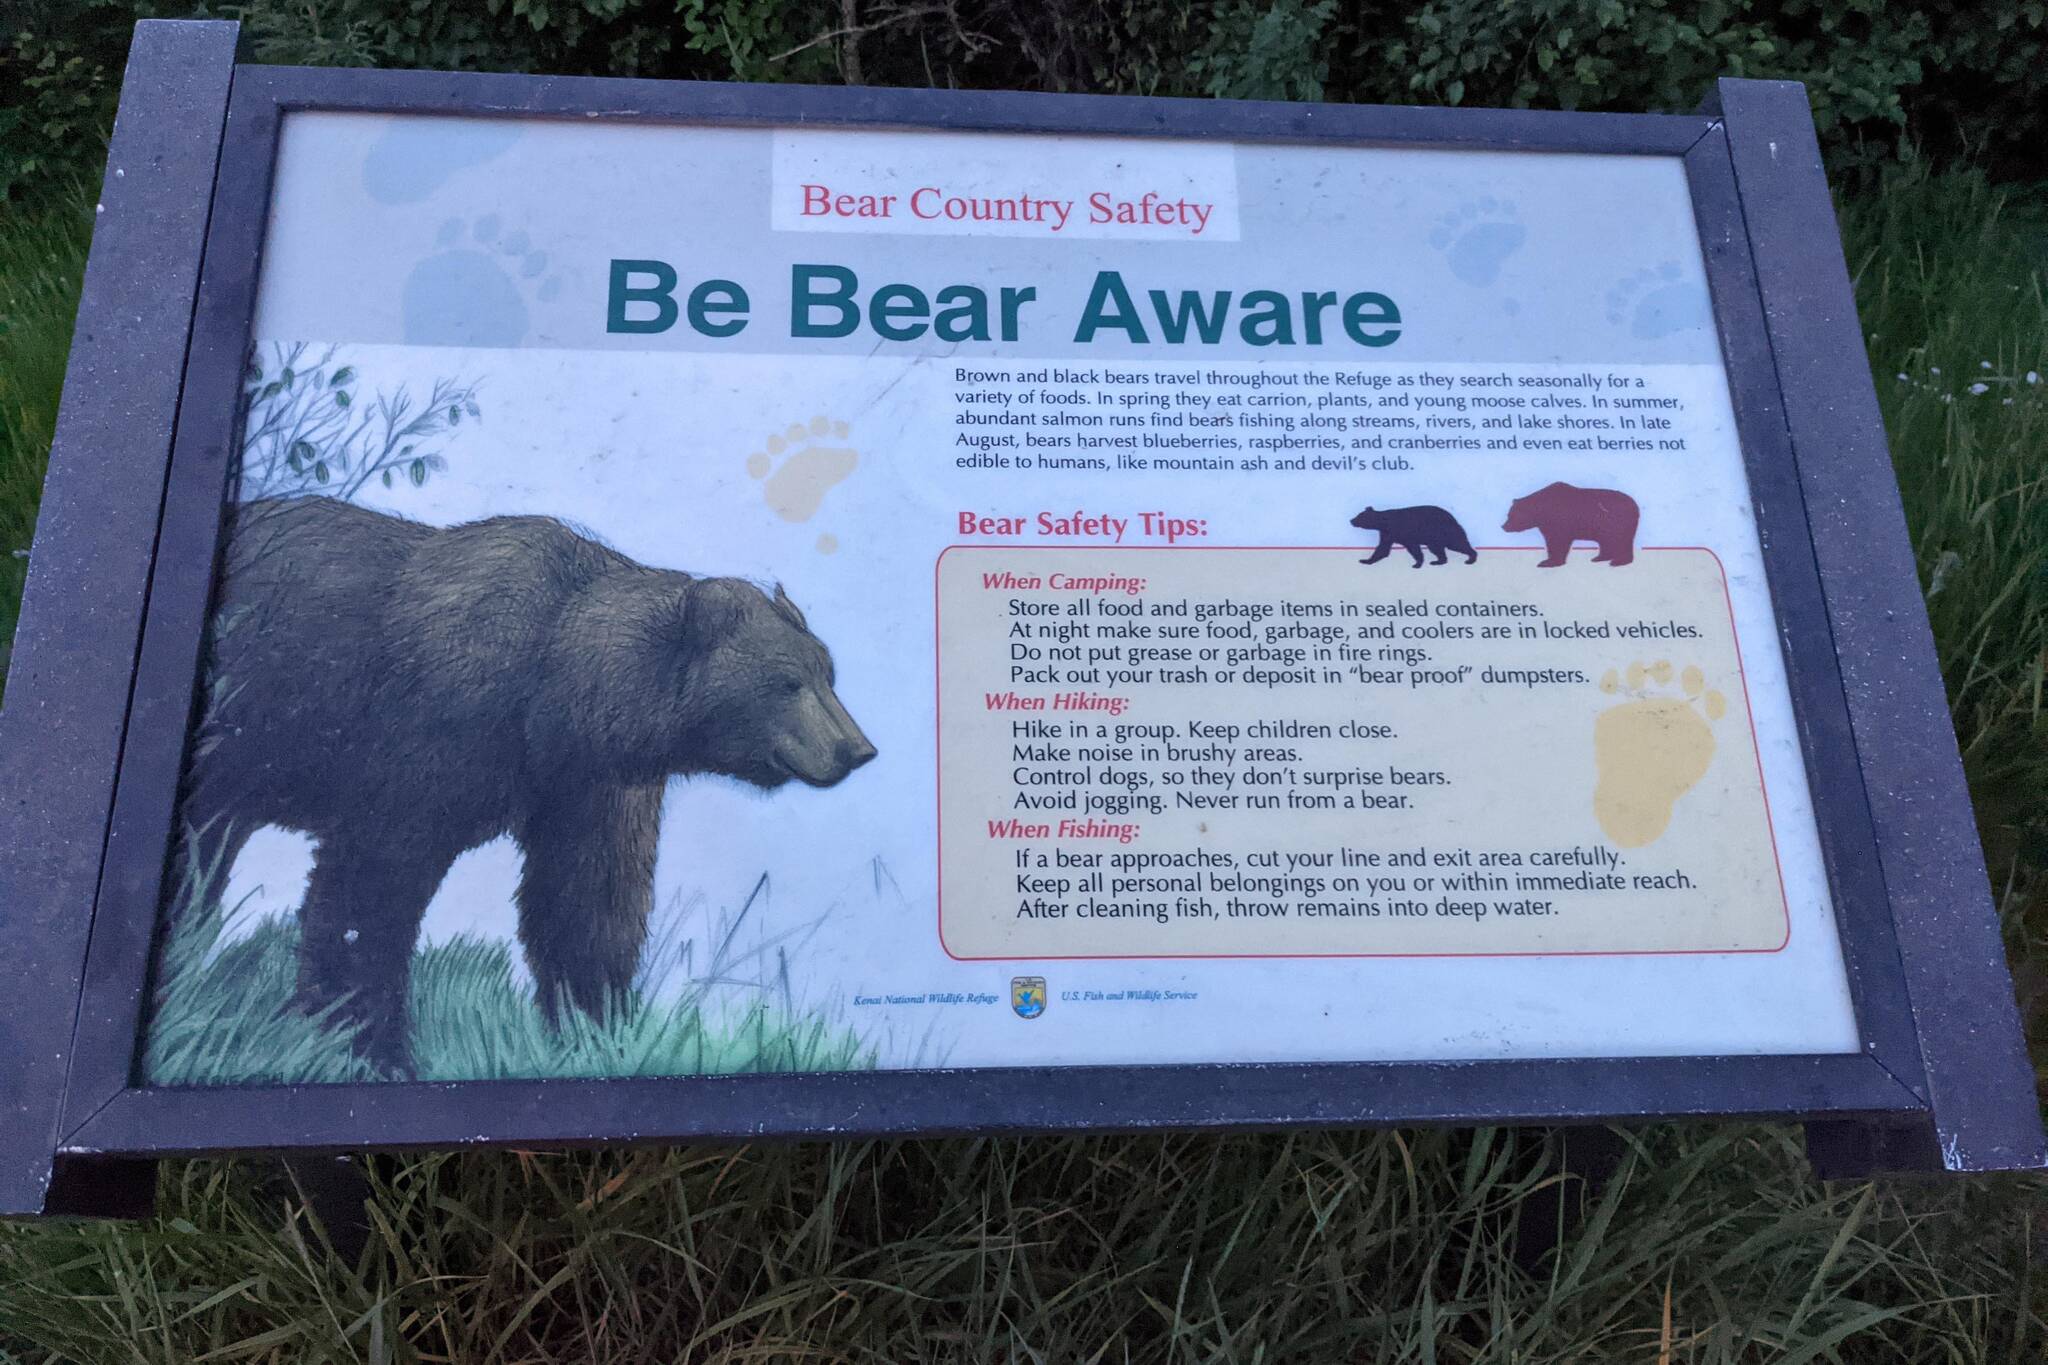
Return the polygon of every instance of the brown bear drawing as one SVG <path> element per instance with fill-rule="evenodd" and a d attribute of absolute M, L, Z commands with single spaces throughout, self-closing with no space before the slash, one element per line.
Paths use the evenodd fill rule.
<path fill-rule="evenodd" d="M 1554 567 L 1564 564 L 1575 541 L 1591 541 L 1599 548 L 1593 560 L 1618 567 L 1633 562 L 1640 507 L 1632 497 L 1614 489 L 1583 488 L 1559 481 L 1512 502 L 1502 529 L 1508 532 L 1539 531 L 1547 552 L 1538 567 Z"/>
<path fill-rule="evenodd" d="M 1423 565 L 1425 550 L 1433 552 L 1433 564 L 1447 563 L 1447 551 L 1454 551 L 1464 555 L 1468 564 L 1476 561 L 1477 556 L 1465 531 L 1452 514 L 1439 506 L 1421 505 L 1412 507 L 1388 509 L 1364 508 L 1351 519 L 1352 527 L 1377 532 L 1378 542 L 1373 553 L 1359 562 L 1369 566 L 1386 558 L 1396 546 L 1408 550 L 1417 569 Z"/>
<path fill-rule="evenodd" d="M 183 819 L 225 836 L 224 868 L 256 828 L 269 823 L 312 836 L 318 844 L 302 910 L 297 1004 L 353 1024 L 362 1054 L 392 1071 L 409 1071 L 408 981 L 418 930 L 429 900 L 457 855 L 503 834 L 521 845 L 517 930 L 549 1019 L 565 1001 L 599 1016 L 631 985 L 645 934 L 664 786 L 677 775 L 723 774 L 769 790 L 793 780 L 830 788 L 877 753 L 835 694 L 832 659 L 782 590 L 646 567 L 545 517 L 501 517 L 441 530 L 322 497 L 247 502 L 237 510 L 215 619 L 208 706 L 196 741 Z"/>

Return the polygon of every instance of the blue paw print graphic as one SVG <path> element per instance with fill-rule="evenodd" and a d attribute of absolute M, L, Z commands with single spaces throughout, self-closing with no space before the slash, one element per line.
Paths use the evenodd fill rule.
<path fill-rule="evenodd" d="M 503 233 L 498 215 L 490 213 L 470 223 L 455 218 L 444 223 L 437 236 L 436 251 L 416 264 L 404 284 L 402 307 L 405 342 L 412 344 L 510 348 L 525 340 L 530 328 L 529 301 L 549 302 L 560 290 L 559 278 L 545 277 L 550 259 L 545 252 L 534 248 L 524 231 Z"/>
<path fill-rule="evenodd" d="M 1607 314 L 1610 323 L 1627 326 L 1634 336 L 1653 341 L 1681 331 L 1706 326 L 1712 313 L 1702 283 L 1686 279 L 1678 263 L 1666 260 L 1653 269 L 1643 269 L 1617 282 L 1606 294 Z"/>
<path fill-rule="evenodd" d="M 1484 287 L 1496 282 L 1506 261 L 1527 241 L 1527 229 L 1518 219 L 1515 204 L 1488 195 L 1465 204 L 1438 219 L 1430 235 L 1430 244 L 1443 253 L 1454 277 L 1467 284 Z"/>

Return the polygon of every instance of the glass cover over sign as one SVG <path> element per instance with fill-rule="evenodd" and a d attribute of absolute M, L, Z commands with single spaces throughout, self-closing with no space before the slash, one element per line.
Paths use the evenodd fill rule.
<path fill-rule="evenodd" d="M 163 928 L 144 1078 L 158 1084 L 1093 1064 L 1851 1052 L 1859 1048 L 1684 169 L 1676 158 L 1369 149 L 1016 135 L 745 129 L 305 113 L 286 116 L 248 372 L 241 457 Z"/>

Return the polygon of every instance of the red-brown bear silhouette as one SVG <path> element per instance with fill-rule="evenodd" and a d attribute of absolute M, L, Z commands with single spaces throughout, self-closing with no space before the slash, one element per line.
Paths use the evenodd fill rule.
<path fill-rule="evenodd" d="M 1562 566 L 1575 541 L 1591 541 L 1599 547 L 1593 561 L 1621 567 L 1632 562 L 1640 511 L 1635 499 L 1617 490 L 1579 487 L 1558 481 L 1512 502 L 1502 529 L 1508 532 L 1539 531 L 1547 552 L 1538 567 Z"/>

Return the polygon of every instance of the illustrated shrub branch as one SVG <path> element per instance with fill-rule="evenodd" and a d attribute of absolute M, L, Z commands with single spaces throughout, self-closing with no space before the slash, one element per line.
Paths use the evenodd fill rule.
<path fill-rule="evenodd" d="M 245 380 L 246 409 L 242 450 L 241 496 L 248 499 L 319 494 L 350 500 L 374 478 L 388 489 L 401 477 L 418 487 L 447 464 L 431 444 L 467 419 L 480 419 L 475 384 L 438 379 L 423 402 L 405 387 L 360 402 L 358 376 L 352 366 L 335 364 L 337 347 L 315 348 L 306 343 L 272 343 L 252 355 Z"/>

